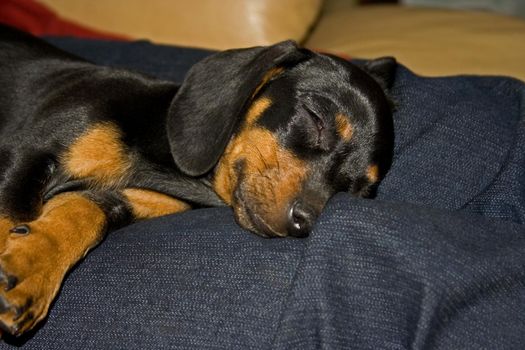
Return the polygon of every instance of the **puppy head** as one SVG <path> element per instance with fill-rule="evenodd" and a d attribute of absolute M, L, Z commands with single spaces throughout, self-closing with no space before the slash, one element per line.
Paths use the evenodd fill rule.
<path fill-rule="evenodd" d="M 367 196 L 390 167 L 393 147 L 393 130 L 390 105 L 385 92 L 392 82 L 396 64 L 394 59 L 386 58 L 375 60 L 360 68 L 344 60 L 298 48 L 293 42 L 284 42 L 272 46 L 226 51 L 210 57 L 192 68 L 171 106 L 168 118 L 168 135 L 174 160 L 181 170 L 192 177 L 212 172 L 214 189 L 223 200 L 233 208 L 237 221 L 246 228 L 263 236 L 306 236 L 329 198 L 337 192 L 345 191 L 357 196 Z"/>

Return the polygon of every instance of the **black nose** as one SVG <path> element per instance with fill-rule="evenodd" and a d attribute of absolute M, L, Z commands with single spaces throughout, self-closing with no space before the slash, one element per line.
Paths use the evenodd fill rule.
<path fill-rule="evenodd" d="M 306 204 L 300 201 L 296 201 L 290 208 L 288 214 L 288 235 L 295 237 L 307 237 L 314 223 L 316 216 L 315 210 Z"/>

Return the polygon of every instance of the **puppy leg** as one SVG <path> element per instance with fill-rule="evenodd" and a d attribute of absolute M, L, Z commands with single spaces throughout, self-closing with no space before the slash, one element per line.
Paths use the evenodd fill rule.
<path fill-rule="evenodd" d="M 30 329 L 46 316 L 50 305 L 58 292 L 66 272 L 102 239 L 107 225 L 107 218 L 103 209 L 91 199 L 78 192 L 58 194 L 43 206 L 41 215 L 35 220 L 0 233 L 5 236 L 3 251 L 0 255 L 0 274 L 2 286 L 0 290 L 0 328 L 14 335 L 18 335 Z M 0 225 L 4 231 L 11 224 L 8 220 L 1 220 Z"/>
<path fill-rule="evenodd" d="M 134 188 L 128 188 L 122 192 L 128 203 L 135 219 L 147 219 L 184 211 L 191 209 L 190 205 L 177 199 L 161 193 L 149 190 Z"/>

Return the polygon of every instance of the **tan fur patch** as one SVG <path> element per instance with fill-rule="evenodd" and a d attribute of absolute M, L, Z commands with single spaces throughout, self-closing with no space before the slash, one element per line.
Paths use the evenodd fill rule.
<path fill-rule="evenodd" d="M 373 164 L 374 165 L 370 165 L 367 169 L 367 173 L 366 175 L 369 181 L 369 182 L 374 183 L 378 181 L 379 179 L 379 169 L 377 165 Z"/>
<path fill-rule="evenodd" d="M 262 97 L 253 102 L 248 111 L 245 118 L 246 122 L 246 124 L 250 125 L 255 123 L 264 112 L 265 110 L 269 108 L 272 103 L 270 99 L 266 97 Z"/>
<path fill-rule="evenodd" d="M 62 157 L 62 162 L 67 172 L 75 178 L 90 178 L 102 185 L 112 185 L 121 181 L 127 174 L 131 166 L 131 161 L 121 140 L 121 133 L 117 126 L 110 123 L 101 123 L 94 126 L 88 130 L 76 140 L 72 144 Z"/>
<path fill-rule="evenodd" d="M 337 114 L 335 119 L 336 125 L 336 129 L 338 134 L 344 141 L 348 141 L 352 138 L 353 134 L 353 128 L 349 121 L 348 122 L 348 117 L 345 116 L 341 114 Z"/>
<path fill-rule="evenodd" d="M 147 219 L 184 211 L 191 209 L 191 208 L 188 204 L 184 202 L 164 194 L 153 191 L 142 189 L 138 189 L 130 188 L 123 191 L 124 194 L 132 207 L 133 213 L 137 219 Z"/>

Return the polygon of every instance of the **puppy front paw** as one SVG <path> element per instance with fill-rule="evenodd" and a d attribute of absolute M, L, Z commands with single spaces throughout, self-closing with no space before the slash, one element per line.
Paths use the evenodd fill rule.
<path fill-rule="evenodd" d="M 37 232 L 31 232 L 31 225 L 19 225 L 11 229 L 7 238 L 4 243 L 4 250 L 0 255 L 0 330 L 18 336 L 32 328 L 47 315 L 48 310 L 59 289 L 66 270 L 60 263 L 60 257 L 55 242 L 48 237 Z"/>
<path fill-rule="evenodd" d="M 40 321 L 46 317 L 50 306 L 57 294 L 68 270 L 102 239 L 106 226 L 106 217 L 104 211 L 94 202 L 78 193 L 72 192 L 58 195 L 46 203 L 39 218 L 26 224 L 19 224 L 6 228 L 9 221 L 0 219 L 0 329 L 17 336 L 31 329 Z"/>

